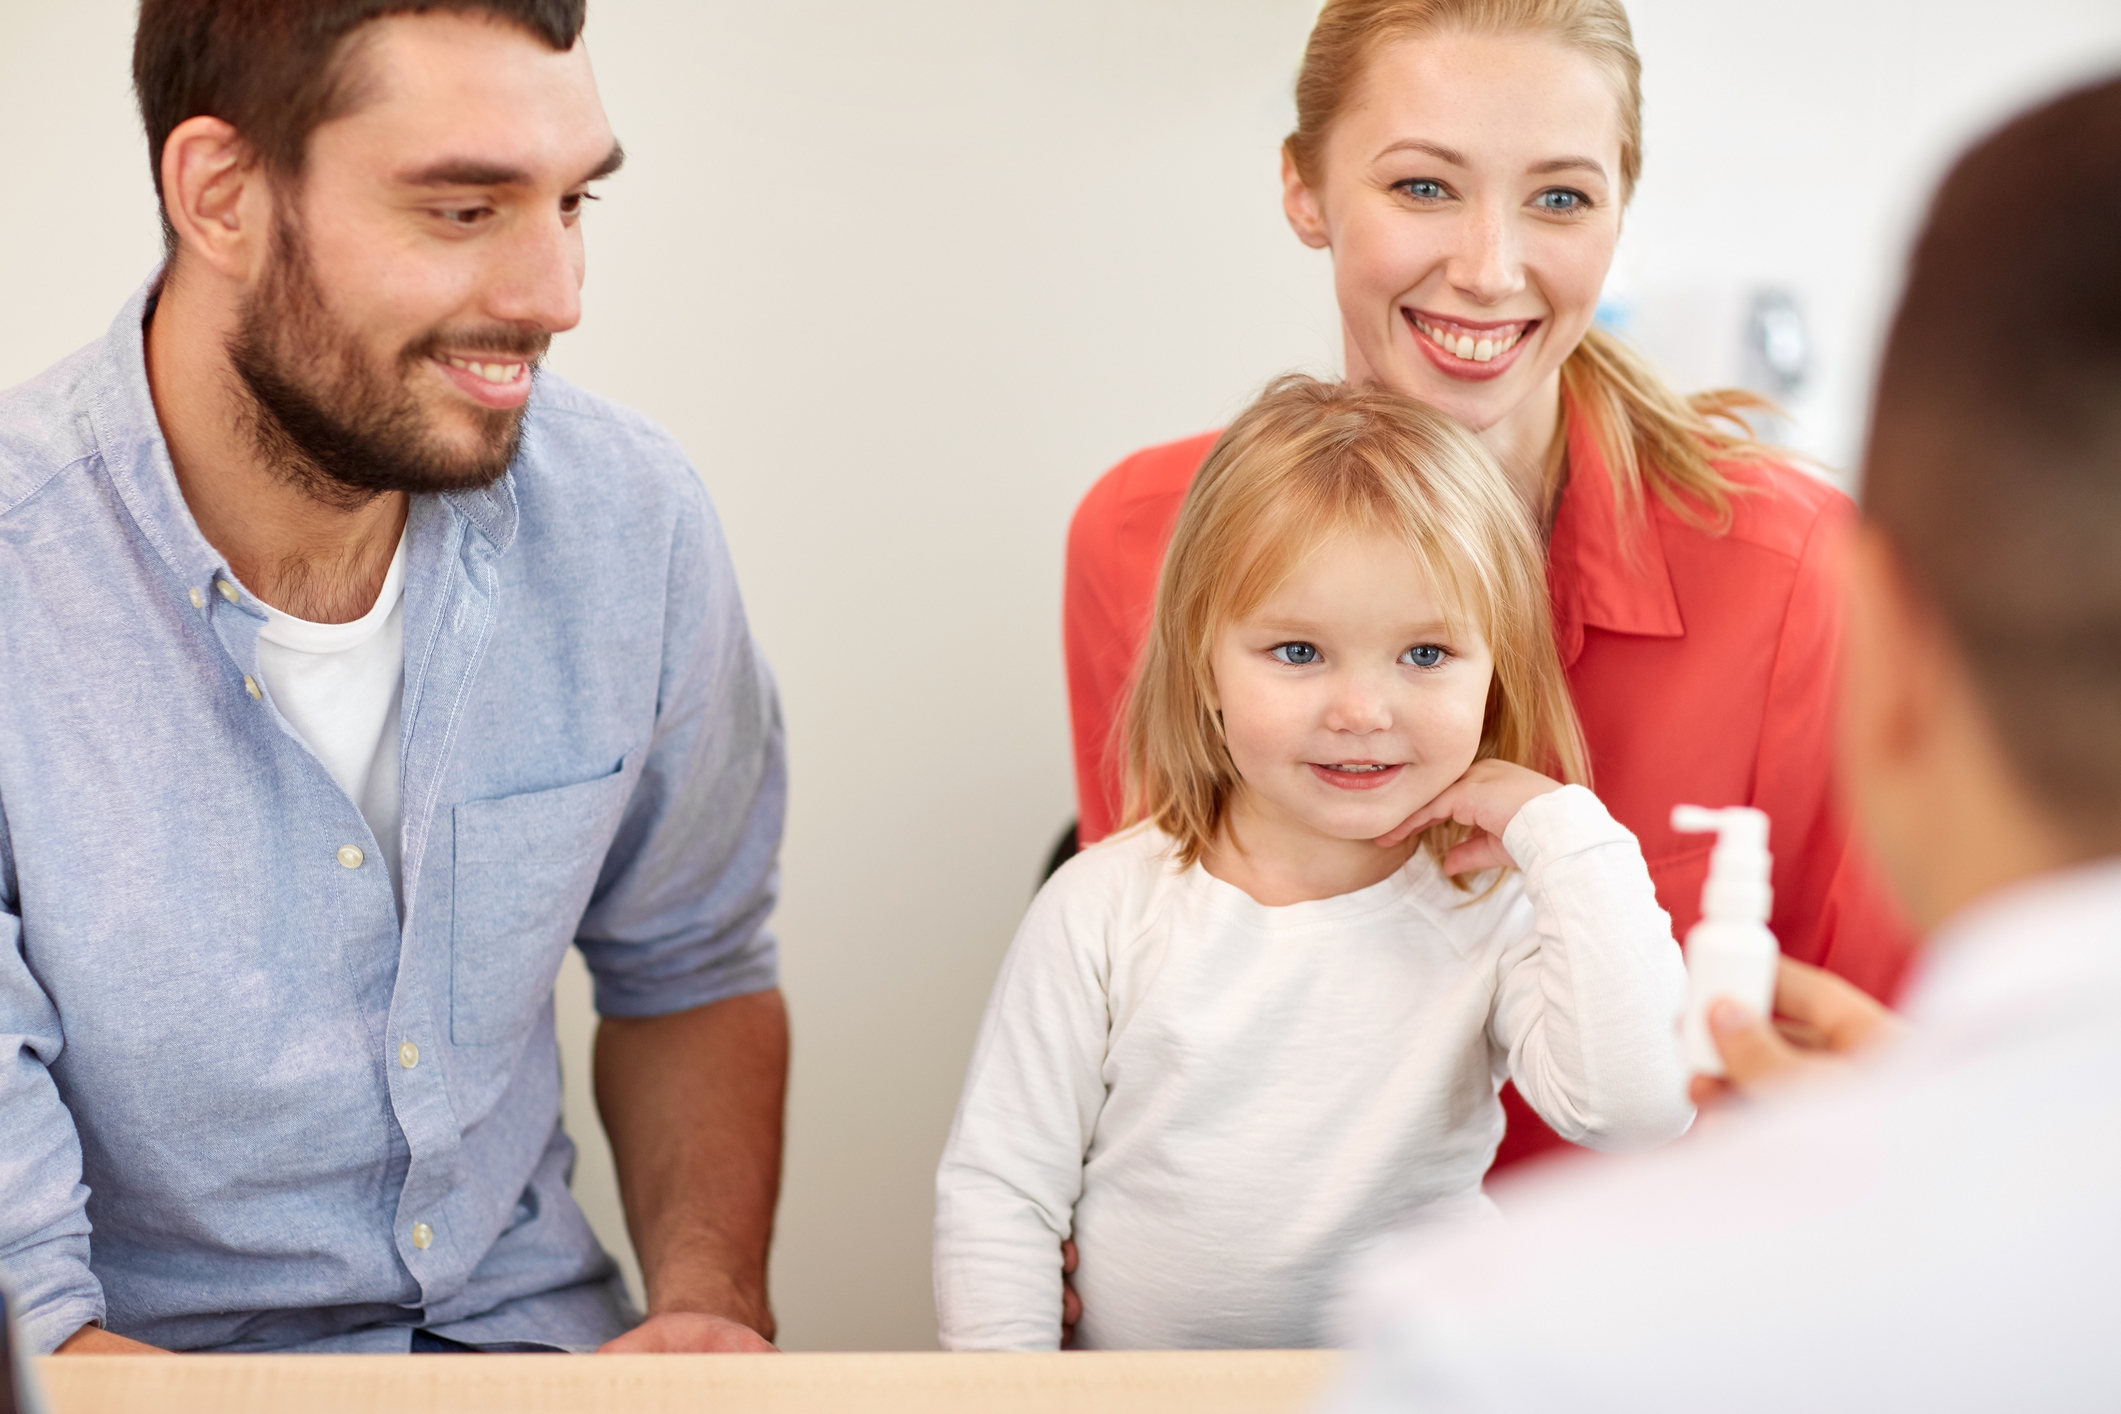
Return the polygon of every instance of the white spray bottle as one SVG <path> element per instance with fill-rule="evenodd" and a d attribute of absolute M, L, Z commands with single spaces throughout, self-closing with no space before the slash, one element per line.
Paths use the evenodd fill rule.
<path fill-rule="evenodd" d="M 1721 1077 L 1726 1069 L 1707 1026 L 1707 1010 L 1718 998 L 1729 998 L 1761 1018 L 1771 1016 L 1780 948 L 1767 926 L 1772 897 L 1767 815 L 1749 807 L 1714 809 L 1681 804 L 1673 809 L 1672 826 L 1678 832 L 1718 834 L 1703 892 L 1700 921 L 1690 930 L 1684 947 L 1689 986 L 1681 1027 L 1683 1058 L 1689 1073 Z"/>

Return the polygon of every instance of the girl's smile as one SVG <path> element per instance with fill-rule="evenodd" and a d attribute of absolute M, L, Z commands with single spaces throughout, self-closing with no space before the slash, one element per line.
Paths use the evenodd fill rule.
<path fill-rule="evenodd" d="M 1404 770 L 1404 763 L 1390 764 L 1371 762 L 1344 762 L 1330 764 L 1310 763 L 1310 768 L 1320 780 L 1339 790 L 1364 791 L 1381 789 L 1396 782 Z"/>

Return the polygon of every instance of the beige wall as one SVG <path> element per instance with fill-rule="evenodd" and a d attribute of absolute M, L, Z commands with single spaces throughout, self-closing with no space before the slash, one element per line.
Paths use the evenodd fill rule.
<path fill-rule="evenodd" d="M 1276 208 L 1275 149 L 1311 0 L 821 0 L 807 5 L 595 0 L 589 39 L 629 164 L 591 215 L 586 324 L 555 347 L 556 369 L 664 421 L 691 453 L 721 509 L 758 632 L 779 672 L 791 730 L 794 792 L 780 930 L 796 1041 L 787 1185 L 773 1275 L 787 1344 L 799 1348 L 926 1346 L 934 1338 L 928 1291 L 929 1185 L 983 997 L 1051 838 L 1072 812 L 1057 634 L 1062 540 L 1072 504 L 1100 469 L 1134 446 L 1211 427 L 1276 370 L 1338 362 L 1326 263 L 1287 235 Z M 1764 29 L 1756 6 L 1644 0 L 1633 7 L 1649 71 L 1648 176 L 1623 249 L 1630 280 L 1653 291 L 1777 280 L 1807 296 L 1820 338 L 1823 371 L 1805 432 L 1831 457 L 1853 449 L 1869 355 L 1901 238 L 1934 164 L 1970 125 L 2060 69 L 2121 48 L 2121 17 L 2107 0 L 2022 0 L 2000 34 L 1973 0 L 1790 0 Z M 153 206 L 126 87 L 128 0 L 0 0 L 0 121 L 15 178 L 0 248 L 0 387 L 99 334 L 156 254 Z M 586 1087 L 587 990 L 572 966 L 560 988 L 571 1125 L 585 1146 L 577 1190 L 610 1243 L 624 1237 Z"/>

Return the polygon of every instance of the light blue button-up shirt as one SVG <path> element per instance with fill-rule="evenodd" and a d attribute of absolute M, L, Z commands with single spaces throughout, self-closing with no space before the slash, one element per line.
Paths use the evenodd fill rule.
<path fill-rule="evenodd" d="M 511 473 L 485 491 L 413 498 L 405 543 L 401 912 L 364 817 L 276 709 L 255 660 L 263 610 L 197 528 L 178 489 L 144 376 L 142 323 L 153 282 L 124 308 L 106 338 L 0 398 L 0 1259 L 30 1346 L 47 1351 L 86 1322 L 180 1350 L 405 1350 L 416 1326 L 471 1344 L 590 1347 L 625 1328 L 614 1270 L 570 1195 L 551 992 L 567 946 L 582 948 L 605 1016 L 661 1015 L 776 985 L 771 912 L 786 789 L 780 716 L 710 503 L 679 448 L 644 418 L 541 375 Z"/>

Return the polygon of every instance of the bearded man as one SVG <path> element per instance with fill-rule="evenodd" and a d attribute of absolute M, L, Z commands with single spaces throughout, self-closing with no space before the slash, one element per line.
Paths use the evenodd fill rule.
<path fill-rule="evenodd" d="M 770 1349 L 764 1271 L 778 1172 L 787 1033 L 769 932 L 786 785 L 779 714 L 710 504 L 679 449 L 652 423 L 537 370 L 552 337 L 579 320 L 585 202 L 621 160 L 580 41 L 583 0 L 144 0 L 134 59 L 169 256 L 101 340 L 0 401 L 0 1261 L 34 1350 Z M 567 1188 L 573 1149 L 561 1126 L 552 983 L 568 945 L 580 946 L 597 983 L 596 1086 L 648 1292 L 640 1321 Z"/>

